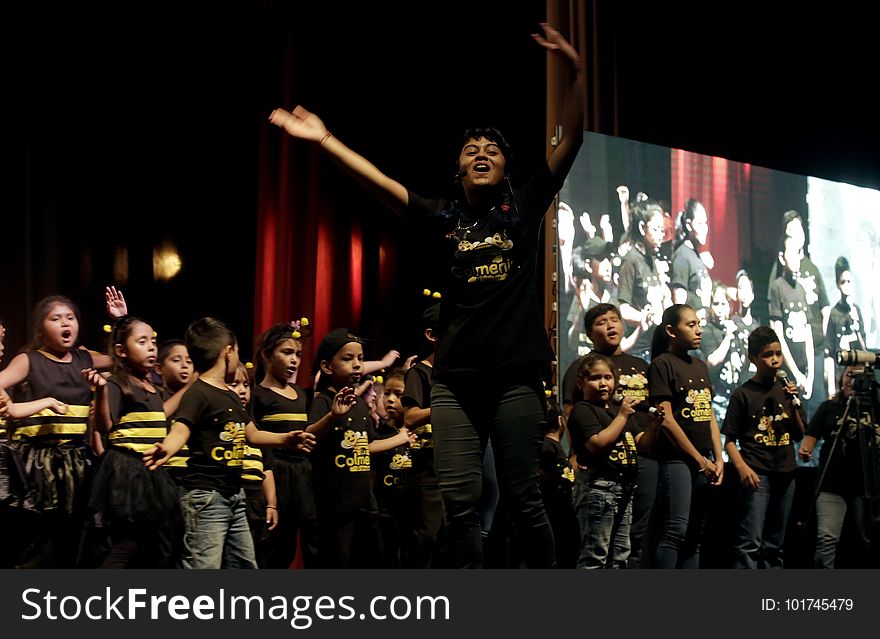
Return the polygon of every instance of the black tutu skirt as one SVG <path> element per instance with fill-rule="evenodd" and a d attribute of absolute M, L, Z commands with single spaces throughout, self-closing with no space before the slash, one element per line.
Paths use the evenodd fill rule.
<path fill-rule="evenodd" d="M 0 443 L 0 506 L 20 507 L 28 509 L 34 509 L 34 500 L 33 491 L 29 489 L 25 465 L 16 448 L 3 439 Z"/>
<path fill-rule="evenodd" d="M 23 466 L 27 485 L 26 496 L 28 501 L 23 505 L 38 512 L 61 511 L 70 514 L 81 512 L 89 493 L 90 481 L 93 474 L 94 456 L 91 448 L 83 444 L 66 444 L 55 446 L 35 446 L 26 440 L 13 443 Z"/>
<path fill-rule="evenodd" d="M 102 525 L 112 525 L 116 523 L 162 526 L 171 525 L 180 519 L 178 486 L 164 468 L 151 471 L 145 467 L 141 455 L 111 447 L 105 454 L 95 475 L 88 505 L 97 515 Z"/>

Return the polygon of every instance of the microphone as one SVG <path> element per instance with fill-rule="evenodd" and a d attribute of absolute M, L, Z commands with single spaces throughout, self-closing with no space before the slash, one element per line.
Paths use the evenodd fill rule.
<path fill-rule="evenodd" d="M 659 412 L 657 408 L 646 404 L 643 401 L 633 406 L 634 411 L 645 412 L 653 416 L 658 414 Z M 612 395 L 611 399 L 614 404 L 619 405 L 623 403 L 624 396 L 618 393 Z"/>
<path fill-rule="evenodd" d="M 786 371 L 779 369 L 776 373 L 776 377 L 784 387 L 787 387 L 788 382 L 787 375 Z M 792 395 L 792 401 L 793 405 L 797 408 L 801 408 L 801 402 L 800 398 L 796 395 Z"/>
<path fill-rule="evenodd" d="M 880 354 L 868 351 L 856 350 L 845 350 L 838 352 L 838 364 L 845 366 L 868 365 L 874 365 L 880 362 Z"/>

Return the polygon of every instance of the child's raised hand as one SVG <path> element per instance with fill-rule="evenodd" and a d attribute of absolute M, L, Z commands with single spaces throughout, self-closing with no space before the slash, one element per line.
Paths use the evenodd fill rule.
<path fill-rule="evenodd" d="M 400 357 L 400 353 L 396 350 L 391 349 L 380 361 L 384 368 L 388 368 L 392 366 Z"/>
<path fill-rule="evenodd" d="M 313 141 L 322 141 L 328 132 L 324 124 L 319 117 L 299 105 L 289 112 L 282 108 L 275 109 L 269 116 L 269 121 L 273 124 L 284 130 L 293 137 Z"/>
<path fill-rule="evenodd" d="M 81 373 L 84 379 L 92 386 L 97 388 L 106 386 L 107 380 L 96 370 L 92 368 L 81 369 Z"/>
<path fill-rule="evenodd" d="M 144 465 L 150 470 L 155 470 L 165 463 L 169 457 L 168 452 L 161 442 L 143 452 Z"/>
<path fill-rule="evenodd" d="M 108 315 L 114 319 L 118 319 L 128 314 L 127 305 L 121 290 L 117 290 L 113 285 L 105 288 L 105 296 Z"/>
<path fill-rule="evenodd" d="M 356 402 L 358 395 L 355 394 L 355 391 L 352 387 L 346 386 L 337 393 L 334 397 L 331 406 L 332 415 L 339 416 L 346 414 Z"/>
<path fill-rule="evenodd" d="M 408 357 L 405 361 L 404 366 L 404 370 L 408 370 L 414 366 L 418 360 L 418 355 L 415 354 Z"/>

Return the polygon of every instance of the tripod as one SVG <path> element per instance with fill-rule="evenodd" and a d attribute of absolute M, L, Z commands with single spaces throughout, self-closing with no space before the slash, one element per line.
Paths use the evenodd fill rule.
<path fill-rule="evenodd" d="M 817 541 L 823 540 L 821 555 L 818 544 L 815 557 L 819 563 L 821 556 L 825 562 L 834 560 L 833 546 L 829 545 L 835 538 L 839 541 L 840 527 L 834 532 L 836 526 L 842 526 L 842 520 L 836 520 L 834 504 L 836 499 L 844 512 L 851 509 L 859 544 L 865 552 L 870 548 L 871 525 L 875 520 L 880 492 L 880 458 L 878 454 L 878 433 L 875 416 L 879 414 L 873 371 L 870 366 L 865 372 L 850 371 L 851 391 L 848 395 L 842 415 L 835 421 L 833 429 L 826 439 L 827 454 L 823 451 L 824 462 L 806 518 L 797 523 L 802 529 L 810 519 L 826 484 L 826 479 L 830 482 L 829 471 L 833 470 L 835 488 L 829 488 L 822 501 L 826 524 L 825 532 Z M 825 563 L 826 567 L 831 567 L 830 563 Z M 827 510 L 832 504 L 832 510 Z"/>

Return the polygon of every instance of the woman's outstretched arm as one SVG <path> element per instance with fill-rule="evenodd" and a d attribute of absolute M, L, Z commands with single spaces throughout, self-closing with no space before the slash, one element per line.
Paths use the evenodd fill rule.
<path fill-rule="evenodd" d="M 291 136 L 317 144 L 359 182 L 363 184 L 397 214 L 403 214 L 409 202 L 408 191 L 404 186 L 384 174 L 373 164 L 361 155 L 352 150 L 329 132 L 321 119 L 301 106 L 296 106 L 291 112 L 280 108 L 274 110 L 269 118 L 270 122 L 286 131 Z"/>

